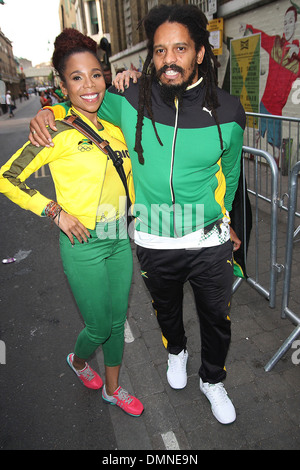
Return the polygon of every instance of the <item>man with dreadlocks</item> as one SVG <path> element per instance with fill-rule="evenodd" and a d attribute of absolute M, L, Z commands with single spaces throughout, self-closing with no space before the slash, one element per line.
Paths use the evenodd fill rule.
<path fill-rule="evenodd" d="M 184 283 L 188 280 L 194 292 L 197 311 L 200 320 L 201 344 L 200 388 L 211 403 L 213 415 L 223 424 L 232 423 L 236 417 L 235 410 L 222 382 L 226 378 L 225 362 L 230 342 L 230 327 L 229 309 L 233 276 L 232 251 L 241 244 L 229 225 L 229 215 L 238 183 L 245 119 L 245 113 L 239 101 L 217 87 L 214 71 L 215 59 L 209 44 L 206 17 L 197 7 L 189 5 L 160 6 L 152 9 L 143 21 L 148 40 L 148 52 L 141 78 L 120 94 L 114 86 L 107 92 L 99 113 L 102 118 L 120 127 L 124 134 L 131 158 L 136 196 L 134 212 L 136 218 L 134 236 L 143 278 L 151 294 L 158 321 L 169 353 L 167 375 L 170 386 L 176 389 L 185 388 L 187 381 L 186 367 L 188 356 L 182 309 Z M 44 137 L 40 137 L 42 122 L 53 123 L 50 111 L 42 111 L 31 123 L 31 130 L 36 130 L 34 142 L 42 144 L 49 135 L 43 126 Z M 51 109 L 58 115 L 60 104 Z"/>

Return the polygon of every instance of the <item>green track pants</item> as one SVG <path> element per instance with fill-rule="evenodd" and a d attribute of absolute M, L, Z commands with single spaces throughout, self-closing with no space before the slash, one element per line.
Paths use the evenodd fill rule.
<path fill-rule="evenodd" d="M 99 223 L 95 230 L 90 230 L 92 237 L 88 243 L 81 243 L 76 239 L 73 247 L 67 237 L 62 231 L 60 237 L 60 248 L 64 271 L 67 277 L 77 304 L 85 323 L 85 327 L 78 336 L 74 351 L 79 358 L 86 360 L 101 344 L 104 356 L 104 362 L 106 366 L 113 367 L 121 364 L 124 344 L 124 327 L 128 306 L 128 299 L 132 277 L 132 254 L 129 239 L 109 238 L 99 237 Z"/>

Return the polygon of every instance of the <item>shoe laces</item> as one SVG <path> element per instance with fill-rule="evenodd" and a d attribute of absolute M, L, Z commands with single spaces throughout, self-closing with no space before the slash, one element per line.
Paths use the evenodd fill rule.
<path fill-rule="evenodd" d="M 222 382 L 215 384 L 209 384 L 208 387 L 209 398 L 213 401 L 215 405 L 221 405 L 227 403 L 229 399 L 227 395 L 227 393 Z"/>
<path fill-rule="evenodd" d="M 178 367 L 179 368 L 183 371 L 185 371 L 185 354 L 180 355 L 176 355 L 170 354 L 169 357 L 169 368 L 173 371 L 178 371 Z"/>
<path fill-rule="evenodd" d="M 116 399 L 125 403 L 126 403 L 130 404 L 133 400 L 133 398 L 125 389 L 121 388 L 118 392 L 116 396 L 115 397 Z"/>
<path fill-rule="evenodd" d="M 91 381 L 95 376 L 90 367 L 87 364 L 86 368 L 79 372 L 78 371 L 78 375 L 83 376 L 86 380 Z"/>

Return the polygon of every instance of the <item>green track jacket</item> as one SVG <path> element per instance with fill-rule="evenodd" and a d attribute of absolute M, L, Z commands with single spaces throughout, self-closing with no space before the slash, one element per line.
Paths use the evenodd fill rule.
<path fill-rule="evenodd" d="M 240 171 L 240 164 L 245 124 L 245 113 L 240 101 L 219 88 L 218 97 L 220 105 L 217 109 L 223 140 L 224 150 L 221 149 L 217 125 L 210 111 L 201 107 L 205 90 L 203 84 L 198 82 L 197 86 L 192 86 L 184 93 L 183 104 L 179 109 L 176 105 L 168 105 L 160 98 L 159 83 L 152 83 L 152 107 L 158 133 L 164 146 L 158 143 L 149 115 L 145 114 L 142 136 L 145 164 L 140 164 L 134 148 L 137 117 L 139 83 L 130 85 L 122 95 L 113 86 L 106 92 L 104 100 L 99 110 L 99 117 L 120 127 L 124 135 L 131 159 L 135 192 L 134 214 L 137 218 L 136 229 L 145 232 L 163 236 L 176 237 L 185 235 L 200 228 L 211 224 L 224 216 L 226 211 L 230 212 L 238 183 Z"/>
<path fill-rule="evenodd" d="M 80 132 L 57 120 L 56 124 L 58 132 L 50 131 L 55 147 L 36 147 L 28 142 L 11 157 L 8 162 L 0 168 L 0 192 L 24 209 L 29 210 L 41 216 L 50 199 L 37 190 L 28 186 L 26 180 L 41 167 L 48 164 L 51 172 L 55 187 L 57 201 L 66 212 L 76 217 L 89 229 L 95 229 L 97 213 L 102 203 L 106 208 L 108 204 L 115 205 L 116 210 L 124 213 L 125 207 L 118 207 L 119 196 L 125 198 L 125 190 L 119 176 L 113 166 L 108 160 L 106 155 L 84 137 Z M 98 132 L 104 140 L 109 140 L 114 150 L 127 157 L 128 153 L 120 129 L 102 120 L 103 129 L 99 130 L 80 113 L 76 111 L 81 118 Z M 124 158 L 124 165 L 132 200 L 133 194 L 131 180 L 131 171 L 130 158 Z M 105 177 L 109 172 L 109 178 Z"/>

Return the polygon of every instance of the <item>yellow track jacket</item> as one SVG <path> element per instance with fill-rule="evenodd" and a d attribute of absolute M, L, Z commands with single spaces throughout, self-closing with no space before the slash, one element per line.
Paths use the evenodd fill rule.
<path fill-rule="evenodd" d="M 61 205 L 64 211 L 78 218 L 80 222 L 89 229 L 94 229 L 96 224 L 96 218 L 108 218 L 111 206 L 113 206 L 117 217 L 123 215 L 125 211 L 125 190 L 121 180 L 111 160 L 83 135 L 60 120 L 56 120 L 57 133 L 49 129 L 55 147 L 36 147 L 28 142 L 11 157 L 0 169 L 0 192 L 24 209 L 29 210 L 40 216 L 43 215 L 44 208 L 52 200 L 35 189 L 31 189 L 25 182 L 27 178 L 43 166 L 48 163 L 55 186 L 57 202 Z M 123 164 L 132 201 L 134 200 L 131 173 L 131 163 L 123 135 L 119 128 L 105 121 L 100 121 L 104 129 L 99 130 L 79 112 L 71 108 L 69 112 L 75 112 L 108 142 L 115 152 L 123 158 Z"/>

